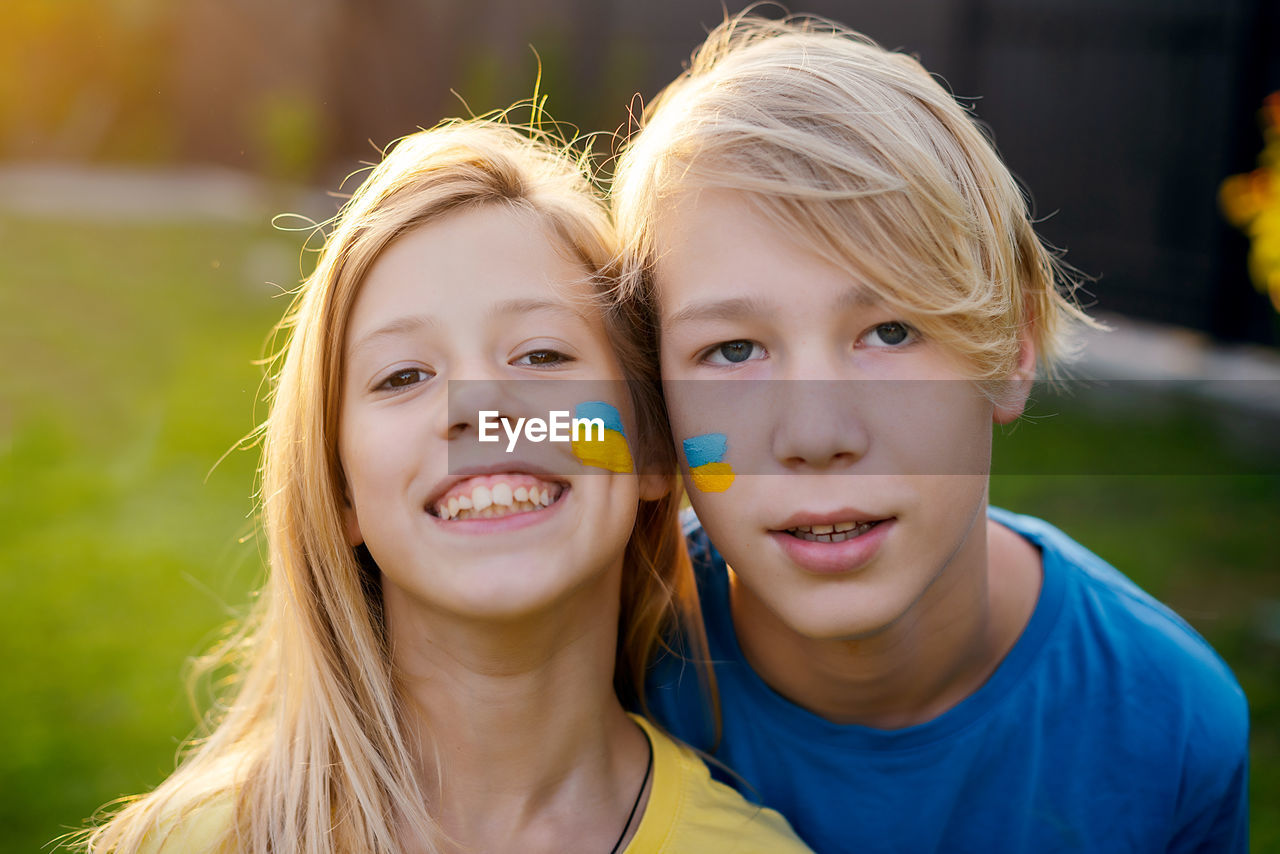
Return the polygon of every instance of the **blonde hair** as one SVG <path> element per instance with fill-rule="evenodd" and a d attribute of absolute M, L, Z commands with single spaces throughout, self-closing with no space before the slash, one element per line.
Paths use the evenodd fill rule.
<path fill-rule="evenodd" d="M 384 627 L 378 569 L 364 550 L 347 544 L 341 517 L 345 478 L 337 452 L 344 335 L 363 278 L 383 249 L 404 232 L 470 206 L 497 204 L 530 211 L 595 279 L 608 330 L 629 380 L 640 435 L 653 439 L 667 434 L 655 366 L 644 360 L 626 315 L 608 307 L 618 253 L 611 223 L 584 170 L 588 163 L 550 136 L 489 120 L 450 123 L 403 138 L 375 168 L 338 217 L 313 274 L 304 282 L 280 327 L 288 342 L 277 357 L 269 415 L 262 429 L 261 503 L 271 571 L 251 619 L 232 646 L 241 672 L 235 695 L 206 739 L 193 743 L 191 752 L 171 778 L 83 837 L 89 851 L 136 851 L 212 802 L 231 801 L 233 817 L 222 841 L 238 849 L 276 852 L 395 852 L 408 841 L 437 851 L 443 838 L 414 774 L 410 736 L 405 729 Z M 670 473 L 672 488 L 664 499 L 643 503 L 625 555 L 615 685 L 623 697 L 642 698 L 643 671 L 671 620 L 700 629 L 691 570 L 678 523 L 678 492 L 670 442 L 656 440 L 636 452 L 653 468 Z"/>
<path fill-rule="evenodd" d="M 1074 280 L 1035 234 L 1021 190 L 981 129 L 914 58 L 880 48 L 868 38 L 832 22 L 814 18 L 761 19 L 745 13 L 721 23 L 694 54 L 690 67 L 645 109 L 642 128 L 622 154 L 611 192 L 619 230 L 628 242 L 626 280 L 629 297 L 654 306 L 655 225 L 664 210 L 700 188 L 742 191 L 756 210 L 782 232 L 835 265 L 854 271 L 884 303 L 910 313 L 925 335 L 938 341 L 973 365 L 977 379 L 995 384 L 1018 365 L 1020 334 L 1029 328 L 1042 371 L 1052 377 L 1075 353 L 1074 329 L 1092 322 L 1073 301 Z"/>

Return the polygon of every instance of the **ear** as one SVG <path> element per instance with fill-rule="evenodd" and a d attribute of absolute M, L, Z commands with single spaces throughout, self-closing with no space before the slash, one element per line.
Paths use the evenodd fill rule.
<path fill-rule="evenodd" d="M 364 540 L 361 531 L 357 512 L 349 497 L 344 495 L 341 510 L 344 527 L 348 542 L 353 548 L 363 544 Z"/>
<path fill-rule="evenodd" d="M 652 473 L 639 475 L 639 487 L 640 499 L 644 501 L 657 501 L 665 497 L 672 491 L 673 478 L 662 474 Z"/>
<path fill-rule="evenodd" d="M 1006 389 L 994 408 L 993 421 L 1000 424 L 1008 424 L 1017 419 L 1022 413 L 1031 391 L 1035 375 L 1036 354 L 1029 327 L 1024 329 L 1020 337 L 1020 346 L 1018 363 L 1015 369 L 1006 380 Z"/>

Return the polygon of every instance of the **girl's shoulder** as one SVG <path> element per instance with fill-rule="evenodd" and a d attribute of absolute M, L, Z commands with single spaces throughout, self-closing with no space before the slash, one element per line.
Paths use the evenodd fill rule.
<path fill-rule="evenodd" d="M 625 850 L 631 854 L 654 852 L 677 854 L 696 852 L 747 854 L 806 854 L 811 851 L 793 832 L 785 819 L 776 811 L 748 802 L 735 790 L 712 779 L 706 766 L 696 753 L 667 736 L 643 718 L 632 715 L 645 731 L 653 747 L 653 780 L 649 800 L 635 836 Z"/>
<path fill-rule="evenodd" d="M 189 809 L 179 814 L 162 817 L 138 850 L 138 854 L 228 854 L 235 850 L 229 840 L 233 822 L 234 798 L 233 793 L 226 793 Z"/>

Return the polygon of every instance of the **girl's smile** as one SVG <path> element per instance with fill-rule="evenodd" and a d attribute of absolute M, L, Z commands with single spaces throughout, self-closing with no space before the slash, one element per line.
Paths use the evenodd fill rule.
<path fill-rule="evenodd" d="M 543 511 L 559 501 L 568 488 L 566 483 L 541 479 L 530 474 L 510 472 L 498 474 L 469 476 L 451 486 L 428 506 L 428 512 L 441 520 L 459 522 L 501 518 Z"/>

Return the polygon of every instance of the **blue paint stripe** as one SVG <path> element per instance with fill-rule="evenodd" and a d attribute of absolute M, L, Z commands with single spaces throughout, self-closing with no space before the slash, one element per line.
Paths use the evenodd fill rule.
<path fill-rule="evenodd" d="M 602 419 L 607 430 L 615 431 L 625 437 L 625 433 L 619 411 L 609 403 L 601 401 L 588 401 L 577 405 L 575 411 L 575 418 L 584 419 Z"/>
<path fill-rule="evenodd" d="M 689 467 L 695 468 L 708 463 L 723 461 L 727 448 L 727 435 L 720 433 L 710 433 L 683 440 L 683 448 Z"/>

